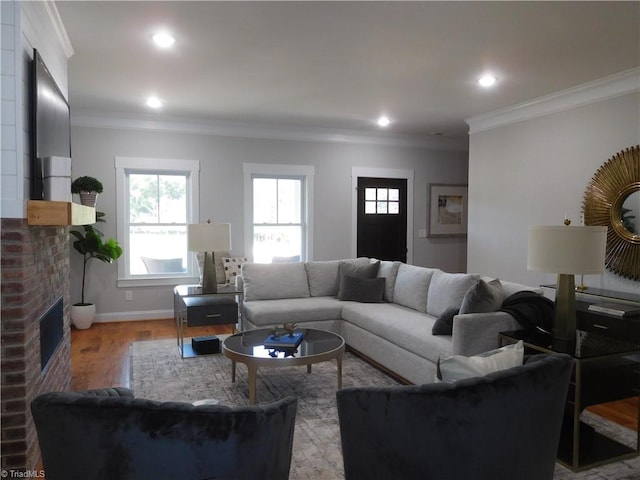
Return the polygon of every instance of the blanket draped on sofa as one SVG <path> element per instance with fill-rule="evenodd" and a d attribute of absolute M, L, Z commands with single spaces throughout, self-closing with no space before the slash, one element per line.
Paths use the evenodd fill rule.
<path fill-rule="evenodd" d="M 519 291 L 506 298 L 503 303 L 500 311 L 508 313 L 514 317 L 524 328 L 529 329 L 539 328 L 546 332 L 551 332 L 553 328 L 554 308 L 554 302 L 543 296 L 530 291 Z"/>

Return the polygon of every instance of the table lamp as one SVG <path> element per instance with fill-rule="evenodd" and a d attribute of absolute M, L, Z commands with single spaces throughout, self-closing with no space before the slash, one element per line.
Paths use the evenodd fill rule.
<path fill-rule="evenodd" d="M 607 227 L 603 226 L 530 226 L 528 234 L 528 270 L 558 273 L 553 334 L 554 343 L 558 346 L 566 348 L 570 351 L 575 347 L 576 335 L 575 281 L 574 274 L 593 274 L 602 272 L 604 268 Z"/>
<path fill-rule="evenodd" d="M 215 251 L 227 250 L 231 250 L 230 223 L 213 223 L 209 220 L 204 224 L 187 224 L 188 246 L 188 250 L 196 252 L 204 252 L 204 261 L 202 283 L 202 293 L 217 293 L 217 281 L 214 260 Z"/>

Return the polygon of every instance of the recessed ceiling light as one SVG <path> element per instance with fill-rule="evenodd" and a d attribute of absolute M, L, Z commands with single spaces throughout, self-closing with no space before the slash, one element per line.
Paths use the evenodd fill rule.
<path fill-rule="evenodd" d="M 383 115 L 378 118 L 377 123 L 378 126 L 383 128 L 389 126 L 391 122 L 389 118 L 388 117 Z"/>
<path fill-rule="evenodd" d="M 483 87 L 490 87 L 494 85 L 496 83 L 497 79 L 494 75 L 488 74 L 481 76 L 478 81 L 479 85 Z"/>
<path fill-rule="evenodd" d="M 175 38 L 171 35 L 167 33 L 162 32 L 156 34 L 152 37 L 157 46 L 164 48 L 168 48 L 174 44 Z"/>
<path fill-rule="evenodd" d="M 146 104 L 149 107 L 156 109 L 162 107 L 162 103 L 160 99 L 154 96 L 152 96 L 147 99 Z"/>

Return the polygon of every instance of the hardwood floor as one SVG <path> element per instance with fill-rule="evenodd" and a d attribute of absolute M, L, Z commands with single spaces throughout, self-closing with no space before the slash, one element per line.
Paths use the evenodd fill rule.
<path fill-rule="evenodd" d="M 129 343 L 137 341 L 176 338 L 176 325 L 173 319 L 158 320 L 98 323 L 86 330 L 72 329 L 71 344 L 72 390 L 82 390 L 118 386 L 125 387 L 130 387 L 129 370 Z M 196 336 L 221 333 L 232 333 L 232 327 L 228 326 L 189 327 L 189 335 Z"/>
<path fill-rule="evenodd" d="M 176 327 L 173 319 L 127 322 L 97 323 L 87 330 L 72 330 L 71 352 L 72 372 L 72 389 L 79 390 L 118 386 L 129 387 L 129 343 L 137 341 L 172 338 L 176 339 Z M 590 410 L 619 424 L 637 430 L 638 426 L 638 399 L 635 397 L 630 399 L 598 405 Z M 212 334 L 231 333 L 231 327 L 226 326 L 189 328 L 189 335 L 194 336 Z"/>

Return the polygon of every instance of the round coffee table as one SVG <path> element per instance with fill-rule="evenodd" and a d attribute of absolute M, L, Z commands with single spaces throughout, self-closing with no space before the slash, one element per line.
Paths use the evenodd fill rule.
<path fill-rule="evenodd" d="M 236 362 L 247 364 L 248 374 L 249 400 L 250 404 L 256 404 L 256 383 L 257 371 L 259 367 L 285 367 L 306 365 L 308 373 L 311 373 L 311 364 L 328 361 L 335 358 L 337 363 L 337 371 L 338 389 L 342 388 L 342 359 L 345 349 L 345 342 L 341 336 L 331 332 L 313 329 L 301 329 L 304 333 L 303 341 L 294 352 L 283 350 L 276 350 L 264 347 L 263 343 L 272 329 L 260 329 L 238 333 L 225 339 L 222 346 L 222 353 L 232 361 L 232 382 L 236 381 Z"/>

